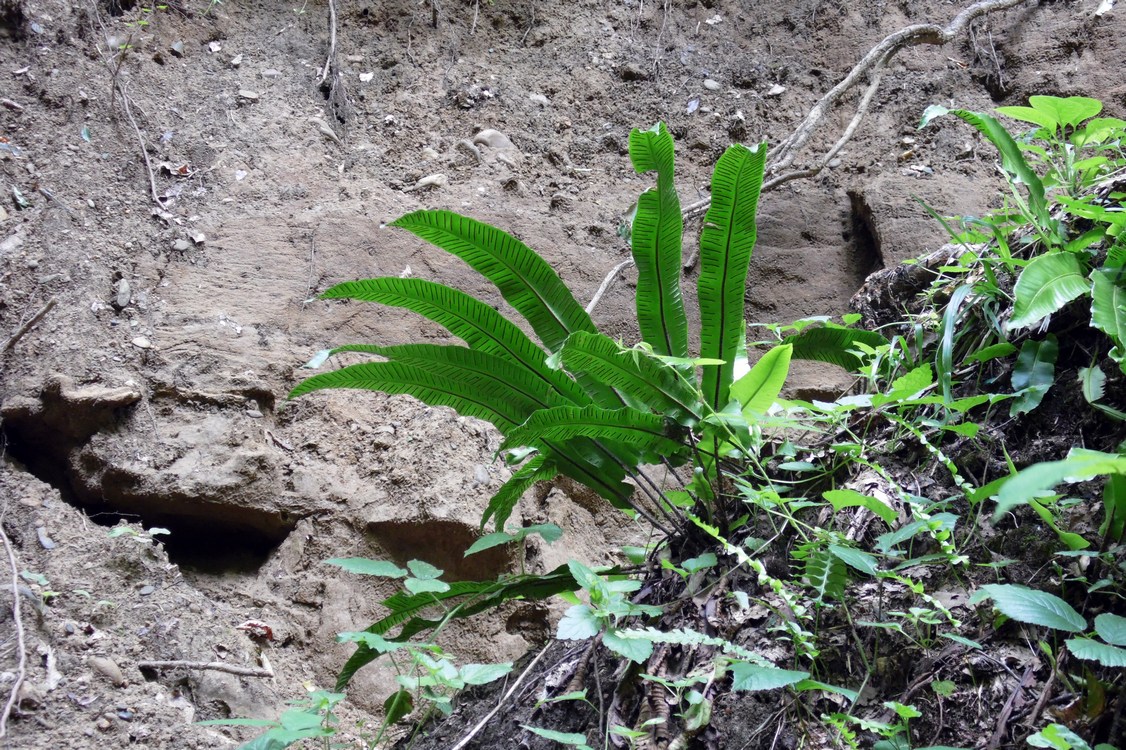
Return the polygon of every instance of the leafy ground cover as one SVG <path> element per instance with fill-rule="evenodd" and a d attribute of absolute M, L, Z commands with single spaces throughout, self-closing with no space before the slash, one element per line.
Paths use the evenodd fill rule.
<path fill-rule="evenodd" d="M 481 517 L 495 527 L 465 553 L 560 536 L 558 526 L 505 527 L 514 506 L 531 484 L 563 474 L 590 487 L 635 522 L 650 542 L 618 551 L 620 564 L 596 569 L 574 561 L 552 571 L 527 570 L 487 582 L 447 582 L 435 566 L 349 558 L 329 561 L 351 573 L 400 579 L 404 591 L 382 602 L 390 614 L 364 631 L 339 634 L 358 646 L 335 686 L 344 691 L 355 672 L 379 658 L 391 661 L 398 675 L 369 744 L 379 747 L 397 722 L 413 722 L 403 746 L 482 747 L 504 732 L 520 734 L 528 746 L 677 748 L 787 745 L 891 748 L 1018 745 L 1111 749 L 1122 738 L 1122 667 L 1126 666 L 1123 595 L 1126 465 L 1116 394 L 1121 390 L 1126 325 L 1122 184 L 1124 121 L 1099 117 L 1096 99 L 1033 97 L 1028 106 L 1000 108 L 999 114 L 1036 127 L 1015 137 L 992 115 L 932 107 L 921 126 L 949 112 L 978 129 L 996 148 L 1012 193 L 1004 208 L 981 218 L 942 219 L 954 235 L 949 258 L 893 324 L 871 330 L 860 312 L 746 332 L 741 308 L 767 146 L 730 148 L 716 166 L 700 247 L 698 355 L 692 356 L 680 285 L 683 219 L 673 183 L 673 140 L 662 124 L 630 135 L 630 156 L 638 173 L 657 172 L 656 186 L 641 195 L 628 230 L 639 274 L 636 309 L 643 342 L 632 347 L 599 333 L 545 261 L 502 230 L 447 212 L 415 212 L 394 223 L 461 258 L 491 281 L 540 338 L 540 347 L 489 305 L 432 282 L 387 278 L 340 284 L 323 295 L 405 307 L 444 326 L 468 346 L 346 344 L 317 358 L 346 351 L 379 355 L 382 360 L 315 375 L 290 395 L 343 386 L 405 394 L 492 422 L 506 437 L 500 451 L 516 470 Z M 524 664 L 454 664 L 433 639 L 448 622 L 515 601 L 554 596 L 570 602 L 551 643 Z M 829 363 L 855 374 L 856 387 L 832 402 L 782 398 L 787 371 L 795 358 Z M 342 694 L 321 692 L 246 747 L 278 747 L 335 733 L 331 710 Z M 502 684 L 510 684 L 481 721 L 433 721 L 475 703 L 454 697 L 465 687 Z M 786 696 L 757 728 L 730 718 L 762 695 Z"/>

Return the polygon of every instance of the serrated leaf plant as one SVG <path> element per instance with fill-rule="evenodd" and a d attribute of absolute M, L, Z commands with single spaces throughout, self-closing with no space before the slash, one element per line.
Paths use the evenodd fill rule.
<path fill-rule="evenodd" d="M 732 519 L 722 492 L 713 491 L 722 458 L 747 452 L 745 419 L 770 407 L 788 370 L 789 347 L 770 356 L 771 371 L 760 368 L 751 380 L 735 382 L 736 360 L 745 356 L 744 288 L 756 237 L 755 219 L 766 155 L 766 145 L 729 147 L 714 168 L 711 205 L 702 230 L 697 294 L 701 316 L 698 357 L 689 354 L 688 324 L 680 280 L 683 220 L 673 181 L 674 143 L 665 125 L 630 133 L 629 154 L 638 174 L 656 173 L 656 185 L 639 197 L 630 233 L 631 249 L 638 270 L 636 313 L 642 341 L 630 348 L 599 332 L 592 319 L 545 260 L 514 236 L 479 221 L 444 210 L 417 210 L 391 223 L 458 257 L 494 284 L 539 341 L 491 306 L 456 289 L 421 279 L 379 278 L 341 283 L 322 293 L 321 298 L 362 300 L 407 309 L 440 324 L 466 345 L 344 345 L 330 351 L 370 353 L 383 359 L 312 376 L 291 391 L 291 399 L 326 388 L 354 388 L 408 395 L 492 423 L 505 437 L 502 448 L 514 473 L 485 508 L 481 526 L 492 520 L 500 532 L 522 494 L 535 482 L 563 474 L 591 488 L 617 508 L 642 517 L 667 536 L 691 527 L 642 468 L 645 464 L 697 465 L 706 480 L 690 486 L 692 512 L 726 532 Z"/>

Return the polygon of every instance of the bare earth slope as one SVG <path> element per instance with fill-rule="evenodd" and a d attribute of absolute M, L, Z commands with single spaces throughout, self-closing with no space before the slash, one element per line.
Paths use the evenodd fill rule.
<path fill-rule="evenodd" d="M 121 1 L 0 0 L 0 327 L 6 340 L 53 299 L 46 314 L 3 350 L 0 392 L 6 460 L 0 468 L 0 516 L 21 572 L 22 636 L 5 604 L 0 614 L 0 692 L 6 697 L 25 651 L 27 679 L 8 726 L 10 747 L 231 747 L 240 732 L 192 725 L 201 719 L 274 715 L 308 683 L 327 687 L 348 652 L 332 635 L 371 623 L 383 590 L 339 578 L 321 563 L 332 556 L 421 557 L 461 578 L 491 578 L 514 563 L 499 554 L 468 564 L 460 554 L 474 540 L 481 507 L 508 474 L 491 460 L 500 438 L 489 426 L 397 396 L 322 394 L 282 407 L 302 363 L 327 346 L 351 342 L 446 341 L 443 330 L 406 312 L 311 299 L 335 281 L 401 273 L 448 282 L 498 303 L 499 296 L 459 262 L 382 223 L 419 207 L 450 208 L 508 229 L 547 257 L 583 302 L 627 252 L 616 230 L 643 186 L 624 155 L 629 129 L 664 120 L 677 138 L 682 201 L 702 199 L 713 162 L 731 141 L 779 140 L 873 44 L 902 25 L 948 21 L 963 3 L 709 0 L 672 3 L 448 0 L 432 24 L 431 5 L 398 0 L 338 3 L 334 95 L 318 84 L 329 51 L 328 8 L 319 3 L 237 2 L 140 7 Z M 1023 4 L 973 25 L 973 33 L 945 48 L 908 48 L 892 64 L 866 118 L 831 170 L 765 196 L 747 303 L 748 320 L 771 323 L 842 312 L 869 272 L 936 249 L 944 234 L 911 196 L 946 214 L 980 213 L 998 201 L 992 158 L 965 127 L 915 131 L 921 111 L 932 102 L 982 110 L 1038 93 L 1097 96 L 1114 116 L 1126 112 L 1123 8 L 1095 18 L 1096 1 Z M 614 516 L 570 489 L 542 488 L 518 510 L 527 521 L 555 521 L 569 531 L 561 545 L 527 551 L 548 567 L 574 555 L 597 562 L 632 533 Z M 458 655 L 468 659 L 515 658 L 544 634 L 551 612 L 531 607 L 451 632 Z M 610 333 L 633 341 L 629 272 L 593 313 Z M 349 719 L 375 708 L 389 675 L 375 667 L 358 677 Z M 164 659 L 272 669 L 274 678 L 140 664 Z M 832 373 L 799 372 L 798 390 L 839 387 Z M 813 145 L 827 148 L 852 114 L 833 113 Z M 276 640 L 258 643 L 236 626 L 251 618 L 269 623 Z M 139 531 L 155 526 L 170 530 L 162 548 Z M 124 519 L 133 532 L 111 538 L 108 529 Z"/>

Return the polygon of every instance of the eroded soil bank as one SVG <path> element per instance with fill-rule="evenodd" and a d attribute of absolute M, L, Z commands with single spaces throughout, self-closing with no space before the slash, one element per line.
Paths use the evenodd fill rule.
<path fill-rule="evenodd" d="M 331 557 L 423 558 L 460 578 L 491 578 L 517 563 L 501 554 L 463 561 L 485 501 L 508 475 L 492 458 L 500 437 L 487 425 L 399 397 L 326 393 L 282 406 L 301 364 L 326 346 L 350 342 L 446 341 L 436 325 L 394 310 L 311 299 L 335 281 L 406 273 L 446 282 L 499 303 L 499 296 L 452 258 L 382 224 L 418 207 L 450 208 L 508 229 L 549 258 L 580 300 L 589 300 L 607 272 L 629 254 L 616 230 L 646 181 L 635 176 L 625 152 L 629 128 L 664 120 L 677 138 L 681 197 L 686 204 L 703 197 L 714 160 L 731 141 L 777 140 L 881 37 L 912 22 L 946 22 L 962 4 L 915 2 L 540 2 L 442 2 L 433 26 L 431 5 L 404 1 L 338 3 L 335 90 L 319 82 L 329 50 L 328 8 L 320 3 L 192 3 L 148 8 L 125 2 L 0 1 L 0 326 L 10 337 L 53 299 L 54 306 L 3 351 L 3 523 L 21 571 L 22 643 L 6 604 L 0 615 L 0 689 L 11 684 L 23 646 L 28 677 L 9 723 L 8 747 L 230 747 L 246 731 L 197 726 L 199 720 L 232 716 L 273 717 L 308 684 L 328 686 L 349 651 L 332 636 L 370 624 L 387 590 L 333 573 L 322 561 Z M 829 170 L 764 197 L 747 301 L 748 320 L 770 323 L 843 312 L 868 273 L 938 248 L 945 235 L 912 197 L 946 214 L 979 214 L 1000 200 L 992 155 L 964 128 L 915 129 L 922 110 L 933 102 L 983 110 L 1040 93 L 1098 96 L 1114 116 L 1126 110 L 1122 10 L 1095 17 L 1096 1 L 1024 4 L 974 24 L 972 33 L 944 48 L 914 47 L 897 56 L 859 129 Z M 573 556 L 602 563 L 634 532 L 601 505 L 568 488 L 547 487 L 524 500 L 517 521 L 558 523 L 568 532 L 560 544 L 525 549 L 527 559 L 549 568 Z M 449 644 L 466 660 L 514 659 L 551 632 L 552 611 L 529 605 L 449 631 Z M 635 340 L 629 272 L 596 307 L 595 318 L 612 335 Z M 344 715 L 348 728 L 378 706 L 392 675 L 378 666 L 360 673 Z M 274 678 L 140 664 L 170 659 L 272 670 Z M 799 371 L 793 388 L 809 395 L 840 387 L 839 374 Z M 848 107 L 830 117 L 810 154 L 833 143 L 852 115 Z M 237 627 L 251 618 L 270 624 L 275 641 L 259 643 Z M 169 529 L 155 547 L 143 528 Z"/>

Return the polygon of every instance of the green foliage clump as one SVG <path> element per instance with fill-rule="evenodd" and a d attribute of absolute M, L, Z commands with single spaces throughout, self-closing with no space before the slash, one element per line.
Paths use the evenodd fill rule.
<path fill-rule="evenodd" d="M 604 649 L 630 665 L 622 671 L 641 705 L 672 705 L 662 716 L 640 708 L 633 719 L 601 716 L 602 736 L 523 725 L 524 732 L 573 747 L 687 745 L 712 722 L 712 705 L 721 691 L 789 690 L 808 710 L 829 696 L 834 708 L 817 716 L 838 747 L 910 748 L 933 703 L 955 705 L 976 691 L 951 672 L 911 705 L 893 699 L 865 709 L 860 691 L 885 670 L 889 651 L 919 654 L 943 644 L 980 651 L 979 633 L 1013 621 L 1046 634 L 1036 646 L 1063 682 L 1097 697 L 1116 679 L 1087 670 L 1079 687 L 1059 664 L 1063 652 L 1094 669 L 1115 670 L 1126 664 L 1122 617 L 1103 611 L 1090 624 L 1073 597 L 999 581 L 979 585 L 967 603 L 977 634 L 931 581 L 989 580 L 1012 561 L 986 551 L 982 528 L 1026 507 L 1059 539 L 1055 575 L 1091 600 L 1121 598 L 1126 535 L 1126 453 L 1075 449 L 1064 458 L 1019 469 L 1001 445 L 1003 470 L 974 478 L 953 448 L 986 445 L 997 405 L 1017 419 L 1036 412 L 1057 382 L 1066 337 L 1044 331 L 1050 321 L 1089 299 L 1091 335 L 1106 337 L 1106 355 L 1126 372 L 1124 197 L 1118 185 L 1126 123 L 1099 115 L 1095 99 L 1034 97 L 1028 106 L 998 110 L 1037 129 L 1015 138 L 991 115 L 932 107 L 923 123 L 950 112 L 975 127 L 998 148 L 1011 191 L 1005 210 L 966 223 L 959 260 L 941 269 L 930 296 L 936 309 L 910 318 L 895 331 L 864 331 L 856 314 L 768 327 L 768 340 L 748 345 L 742 306 L 767 147 L 731 146 L 718 161 L 700 243 L 700 349 L 693 354 L 680 279 L 683 220 L 673 181 L 673 140 L 663 125 L 630 133 L 630 158 L 638 174 L 656 173 L 656 185 L 641 195 L 627 233 L 638 272 L 636 311 L 642 341 L 630 347 L 601 333 L 549 264 L 514 236 L 448 211 L 416 211 L 392 223 L 460 258 L 494 284 L 522 324 L 457 289 L 419 279 L 380 278 L 337 284 L 322 297 L 367 301 L 407 309 L 443 326 L 465 346 L 352 344 L 321 354 L 366 353 L 381 359 L 313 376 L 294 388 L 291 398 L 332 387 L 405 394 L 492 423 L 504 437 L 500 450 L 513 475 L 487 504 L 480 525 L 494 524 L 465 554 L 539 537 L 549 544 L 563 533 L 551 524 L 506 529 L 520 496 L 535 482 L 565 474 L 658 533 L 647 547 L 624 549 L 622 564 L 595 568 L 575 561 L 544 573 L 521 572 L 482 582 L 448 582 L 433 565 L 338 558 L 328 562 L 349 573 L 397 580 L 403 589 L 381 601 L 387 614 L 363 631 L 339 634 L 339 641 L 357 644 L 335 687 L 342 692 L 358 670 L 383 656 L 395 667 L 397 684 L 384 703 L 384 722 L 369 744 L 378 745 L 396 720 L 451 712 L 454 691 L 510 675 L 512 664 L 458 666 L 434 641 L 449 622 L 513 602 L 560 597 L 569 604 L 555 637 Z M 856 391 L 829 402 L 780 398 L 794 359 L 828 362 L 857 375 Z M 738 622 L 756 616 L 787 656 L 773 660 L 717 632 L 712 618 L 683 616 L 690 603 Z M 1077 502 L 1055 488 L 1104 480 L 1098 539 L 1068 522 Z M 295 714 L 269 729 L 276 736 L 331 737 L 332 692 L 296 726 Z M 1126 418 L 1105 400 L 1109 376 L 1093 361 L 1079 372 L 1083 397 L 1100 416 Z M 1027 737 L 1032 746 L 1088 748 L 1080 735 L 1057 723 Z M 859 663 L 847 687 L 824 681 L 842 638 Z M 945 479 L 927 494 L 916 475 L 894 465 L 912 451 Z M 602 701 L 583 690 L 547 696 L 540 705 L 575 701 L 597 712 Z M 672 490 L 649 477 L 650 464 L 664 464 L 681 486 Z M 1089 580 L 1064 567 L 1079 556 L 1103 577 Z M 860 589 L 877 592 L 880 606 L 855 619 L 851 612 L 866 605 Z M 669 671 L 669 649 L 688 656 L 677 672 Z M 746 368 L 748 346 L 762 349 L 754 367 Z M 982 375 L 1004 362 L 1009 379 Z M 768 554 L 781 548 L 782 566 L 766 564 Z"/>
<path fill-rule="evenodd" d="M 747 271 L 756 238 L 755 217 L 766 154 L 765 143 L 753 148 L 734 145 L 721 156 L 712 180 L 712 201 L 701 238 L 701 273 L 696 287 L 701 313 L 699 357 L 688 356 L 688 327 L 680 281 L 683 223 L 673 180 L 673 140 L 662 123 L 651 129 L 631 132 L 630 154 L 637 173 L 657 172 L 657 186 L 640 195 L 631 227 L 631 244 L 638 271 L 636 306 L 642 343 L 628 348 L 601 333 L 548 263 L 519 240 L 494 227 L 445 211 L 417 211 L 392 222 L 461 259 L 492 282 L 540 339 L 539 345 L 492 307 L 452 288 L 419 279 L 380 278 L 337 285 L 321 296 L 371 301 L 412 310 L 443 326 L 467 346 L 406 345 L 402 346 L 348 345 L 331 351 L 376 353 L 386 361 L 354 365 L 308 378 L 290 393 L 292 398 L 325 388 L 356 388 L 403 394 L 491 422 L 506 436 L 502 448 L 514 474 L 491 500 L 482 520 L 502 530 L 517 500 L 533 482 L 564 474 L 590 487 L 618 508 L 643 517 L 669 536 L 684 527 L 684 518 L 640 468 L 645 464 L 694 462 L 704 478 L 689 490 L 692 512 L 726 530 L 732 518 L 722 496 L 707 489 L 718 479 L 721 458 L 748 453 L 746 413 L 767 409 L 782 387 L 790 344 L 771 360 L 771 367 L 734 379 L 735 363 L 746 355 L 743 301 Z M 648 504 L 633 499 L 636 486 L 648 496 Z"/>

